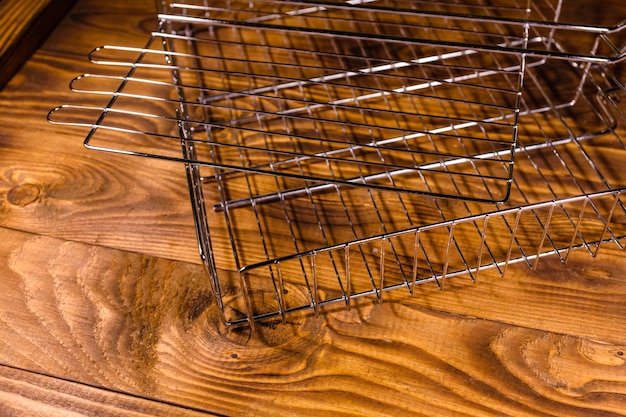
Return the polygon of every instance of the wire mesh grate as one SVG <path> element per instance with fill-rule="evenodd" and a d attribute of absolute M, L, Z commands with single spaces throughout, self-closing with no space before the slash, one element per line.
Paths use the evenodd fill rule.
<path fill-rule="evenodd" d="M 482 269 L 494 268 L 503 274 L 510 262 L 527 262 L 532 268 L 542 256 L 553 255 L 565 262 L 571 249 L 582 248 L 594 254 L 602 243 L 613 242 L 623 249 L 626 234 L 625 179 L 618 166 L 626 150 L 619 99 L 626 91 L 619 75 L 623 56 L 623 25 L 611 27 L 558 23 L 563 4 L 551 0 L 522 3 L 509 0 L 479 1 L 239 1 L 181 2 L 167 6 L 159 16 L 160 26 L 145 47 L 102 46 L 89 56 L 94 63 L 127 69 L 124 75 L 84 74 L 71 82 L 73 91 L 106 96 L 106 106 L 60 106 L 48 116 L 53 123 L 90 127 L 85 143 L 91 148 L 184 162 L 201 253 L 226 323 L 233 324 L 284 317 L 289 312 L 343 301 L 349 309 L 352 298 L 370 295 L 381 301 L 385 290 L 404 288 L 411 295 L 415 285 L 464 274 L 476 279 Z M 571 46 L 567 40 L 573 31 L 583 40 Z"/>

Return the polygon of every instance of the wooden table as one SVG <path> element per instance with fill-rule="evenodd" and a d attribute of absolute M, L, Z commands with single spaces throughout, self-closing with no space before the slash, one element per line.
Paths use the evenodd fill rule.
<path fill-rule="evenodd" d="M 44 118 L 48 110 L 59 104 L 79 101 L 66 86 L 75 75 L 93 70 L 85 58 L 92 47 L 105 43 L 141 46 L 156 25 L 152 1 L 82 0 L 0 94 L 0 415 L 194 416 L 211 415 L 270 416 L 318 415 L 591 416 L 626 415 L 626 256 L 612 244 L 604 247 L 596 259 L 576 251 L 566 265 L 546 258 L 534 272 L 523 265 L 511 265 L 505 278 L 486 271 L 475 284 L 463 279 L 450 279 L 442 292 L 434 286 L 423 286 L 414 298 L 390 296 L 385 304 L 363 303 L 349 311 L 328 312 L 317 318 L 309 315 L 280 326 L 260 326 L 252 336 L 248 329 L 227 330 L 220 323 L 198 256 L 184 173 L 178 164 L 88 151 L 82 148 L 83 130 L 50 126 Z"/>

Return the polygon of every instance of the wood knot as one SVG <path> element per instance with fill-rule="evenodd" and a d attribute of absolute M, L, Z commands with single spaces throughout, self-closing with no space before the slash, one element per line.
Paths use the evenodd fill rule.
<path fill-rule="evenodd" d="M 568 396 L 582 399 L 594 396 L 605 399 L 607 405 L 615 398 L 619 398 L 626 390 L 624 345 L 617 345 L 570 336 L 520 329 L 511 329 L 502 333 L 500 337 L 491 344 L 491 349 L 511 373 L 538 392 L 557 391 Z"/>
<path fill-rule="evenodd" d="M 256 321 L 253 328 L 246 323 L 247 313 L 246 305 L 240 290 L 234 287 L 224 286 L 221 293 L 222 297 L 223 312 L 221 314 L 214 298 L 209 293 L 193 298 L 192 308 L 185 312 L 187 322 L 191 324 L 193 316 L 193 324 L 190 328 L 197 329 L 201 328 L 202 337 L 207 337 L 212 340 L 221 340 L 230 348 L 223 352 L 229 360 L 237 359 L 231 355 L 235 353 L 242 357 L 238 350 L 231 350 L 241 348 L 266 351 L 272 357 L 281 355 L 296 346 L 307 346 L 317 339 L 316 335 L 322 331 L 322 321 L 314 317 L 313 311 L 306 309 L 291 312 L 285 315 L 284 322 L 280 315 L 271 315 L 279 309 L 274 292 L 258 291 L 250 292 L 250 301 L 253 309 L 258 315 L 269 314 L 266 318 Z M 283 291 L 285 306 L 302 305 L 308 300 L 308 295 L 302 287 L 285 284 Z M 235 325 L 224 323 L 223 316 L 230 322 L 241 321 Z M 205 310 L 210 313 L 204 315 Z"/>
<path fill-rule="evenodd" d="M 38 200 L 42 194 L 41 190 L 39 186 L 34 184 L 25 183 L 14 186 L 7 194 L 7 200 L 10 204 L 23 207 L 28 205 Z"/>

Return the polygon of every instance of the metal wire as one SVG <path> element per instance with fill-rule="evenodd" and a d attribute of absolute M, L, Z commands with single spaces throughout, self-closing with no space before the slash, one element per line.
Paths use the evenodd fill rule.
<path fill-rule="evenodd" d="M 107 100 L 103 105 L 63 105 L 49 113 L 50 122 L 90 128 L 85 143 L 89 148 L 185 162 L 201 257 L 227 324 L 239 324 L 271 319 L 285 320 L 289 312 L 310 308 L 318 315 L 322 306 L 341 301 L 349 309 L 355 297 L 372 296 L 380 303 L 386 290 L 400 289 L 414 295 L 414 286 L 430 281 L 442 287 L 444 278 L 465 275 L 476 281 L 480 271 L 492 268 L 504 275 L 509 264 L 523 261 L 535 269 L 540 258 L 551 254 L 566 262 L 572 249 L 583 248 L 594 256 L 602 244 L 613 242 L 623 249 L 626 236 L 625 178 L 610 160 L 626 150 L 623 138 L 625 117 L 618 99 L 626 93 L 624 83 L 607 65 L 619 66 L 625 55 L 620 43 L 622 23 L 612 27 L 559 23 L 562 1 L 547 0 L 521 3 L 512 0 L 470 1 L 240 1 L 174 3 L 159 15 L 161 26 L 144 47 L 102 46 L 89 55 L 93 63 L 128 69 L 125 75 L 84 74 L 71 81 L 71 90 Z M 586 40 L 573 46 L 566 41 L 573 31 Z M 597 143 L 609 154 L 598 155 Z M 558 73 L 558 89 L 550 77 Z"/>

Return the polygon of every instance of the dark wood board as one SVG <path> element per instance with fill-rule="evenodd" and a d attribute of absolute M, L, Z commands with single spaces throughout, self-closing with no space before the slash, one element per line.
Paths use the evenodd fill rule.
<path fill-rule="evenodd" d="M 57 24 L 74 4 L 76 0 L 33 0 L 29 1 L 11 0 L 1 0 L 0 5 L 0 54 L 0 90 L 48 36 Z"/>

